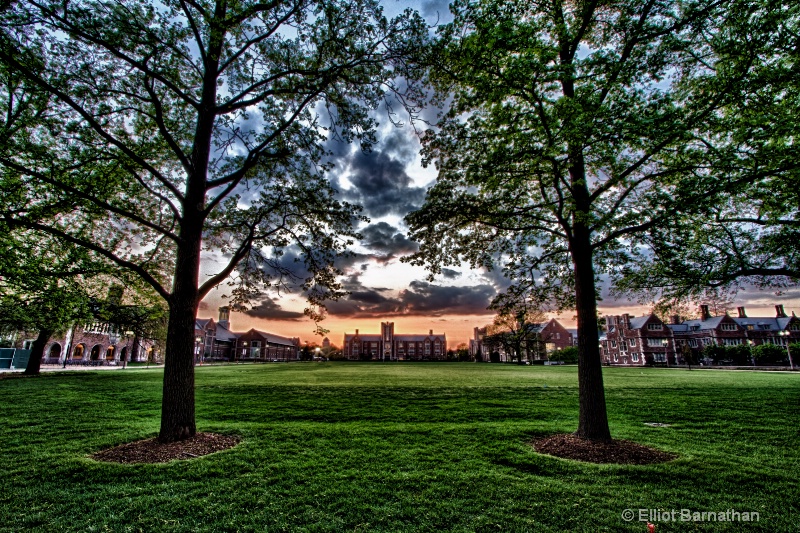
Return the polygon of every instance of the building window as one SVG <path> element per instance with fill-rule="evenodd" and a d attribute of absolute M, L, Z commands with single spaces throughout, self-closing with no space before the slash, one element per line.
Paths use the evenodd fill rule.
<path fill-rule="evenodd" d="M 788 329 L 791 331 L 800 331 L 800 323 L 794 323 L 790 325 Z"/>
<path fill-rule="evenodd" d="M 698 331 L 700 328 L 700 326 L 698 325 L 694 325 L 690 327 L 691 331 Z"/>
<path fill-rule="evenodd" d="M 631 354 L 632 360 L 633 362 L 637 362 L 639 361 L 639 357 L 638 353 L 633 353 Z"/>
<path fill-rule="evenodd" d="M 614 355 L 614 362 L 618 362 L 619 358 L 618 359 L 618 355 L 616 352 Z"/>
<path fill-rule="evenodd" d="M 749 331 L 753 331 L 754 330 L 754 326 L 752 324 L 748 324 L 747 326 L 747 330 Z"/>
<path fill-rule="evenodd" d="M 654 361 L 655 362 L 666 362 L 666 354 L 664 353 L 655 353 L 654 355 L 653 353 Z"/>
<path fill-rule="evenodd" d="M 653 331 L 659 331 L 663 329 L 662 324 L 658 323 L 649 323 L 647 329 Z"/>
<path fill-rule="evenodd" d="M 610 341 L 611 343 L 611 347 L 613 348 L 617 348 L 617 342 L 614 340 Z"/>
<path fill-rule="evenodd" d="M 561 336 L 560 337 L 560 333 L 555 333 L 555 338 L 556 340 L 560 340 Z"/>
<path fill-rule="evenodd" d="M 735 331 L 738 329 L 737 328 L 735 324 L 728 323 L 724 323 L 722 324 L 721 325 L 721 329 L 725 331 Z"/>
<path fill-rule="evenodd" d="M 629 339 L 629 346 L 631 347 L 635 347 L 636 345 L 636 340 L 634 339 Z"/>
<path fill-rule="evenodd" d="M 759 327 L 762 330 L 770 330 L 771 328 L 769 324 L 760 324 Z"/>
<path fill-rule="evenodd" d="M 663 341 L 666 339 L 656 338 L 647 338 L 647 346 L 652 347 L 664 347 L 665 343 Z"/>
<path fill-rule="evenodd" d="M 696 339 L 689 339 L 688 342 L 689 346 L 695 348 L 698 346 L 698 343 Z"/>
<path fill-rule="evenodd" d="M 732 346 L 741 345 L 742 343 L 742 339 L 733 339 L 725 338 L 727 339 L 722 339 L 723 341 L 723 345 L 728 346 Z"/>

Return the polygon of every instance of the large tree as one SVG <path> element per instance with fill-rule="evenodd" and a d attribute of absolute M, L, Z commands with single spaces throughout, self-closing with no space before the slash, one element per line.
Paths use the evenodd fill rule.
<path fill-rule="evenodd" d="M 707 154 L 730 142 L 727 138 L 706 136 L 708 121 L 745 97 L 752 88 L 747 82 L 759 60 L 728 21 L 732 17 L 749 17 L 752 40 L 762 39 L 758 25 L 774 13 L 771 3 L 698 0 L 576 1 L 478 2 L 460 0 L 451 5 L 455 20 L 440 31 L 441 48 L 428 77 L 446 110 L 439 123 L 423 136 L 425 160 L 437 164 L 438 178 L 421 210 L 408 216 L 413 238 L 422 243 L 412 262 L 428 265 L 435 272 L 456 258 L 467 258 L 474 266 L 502 266 L 519 290 L 577 311 L 579 358 L 579 437 L 610 440 L 599 351 L 597 314 L 598 276 L 613 273 L 631 259 L 632 238 L 667 223 L 730 181 L 747 179 L 744 175 L 729 177 L 709 167 Z M 687 146 L 697 148 L 690 154 L 683 153 Z"/>
<path fill-rule="evenodd" d="M 0 62 L 47 105 L 13 139 L 14 147 L 0 153 L 0 165 L 12 173 L 26 203 L 3 206 L 2 218 L 10 226 L 41 232 L 83 247 L 138 275 L 165 300 L 169 308 L 160 441 L 188 438 L 196 432 L 192 354 L 195 317 L 199 302 L 215 287 L 234 277 L 233 303 L 243 303 L 269 285 L 284 283 L 294 268 L 280 254 L 294 253 L 308 273 L 300 282 L 312 302 L 338 294 L 333 258 L 349 244 L 357 208 L 337 201 L 326 176 L 324 143 L 333 138 L 371 145 L 375 123 L 370 114 L 396 86 L 391 81 L 404 74 L 404 58 L 427 34 L 420 18 L 410 12 L 388 21 L 375 0 L 268 1 L 248 0 L 81 0 L 70 2 L 37 0 L 14 3 L 2 12 Z M 205 252 L 209 269 L 201 279 L 201 261 Z M 12 97 L 4 103 L 9 110 L 19 101 Z M 159 275 L 165 265 L 168 276 Z"/>

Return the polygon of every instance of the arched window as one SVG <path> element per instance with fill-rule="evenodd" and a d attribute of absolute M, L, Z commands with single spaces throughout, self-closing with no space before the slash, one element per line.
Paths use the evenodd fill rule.
<path fill-rule="evenodd" d="M 90 359 L 94 361 L 99 359 L 101 354 L 102 346 L 98 344 L 93 346 L 90 353 Z"/>
<path fill-rule="evenodd" d="M 79 360 L 83 359 L 85 351 L 85 346 L 82 344 L 78 344 L 74 349 L 72 357 L 72 359 Z"/>

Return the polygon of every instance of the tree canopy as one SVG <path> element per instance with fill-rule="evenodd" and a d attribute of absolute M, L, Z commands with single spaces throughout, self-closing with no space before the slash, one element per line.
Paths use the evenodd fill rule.
<path fill-rule="evenodd" d="M 473 266 L 500 267 L 516 284 L 516 290 L 563 308 L 576 308 L 578 325 L 580 412 L 577 435 L 595 439 L 610 439 L 603 391 L 597 328 L 598 277 L 615 275 L 642 254 L 636 239 L 668 225 L 759 177 L 759 169 L 743 164 L 737 173 L 730 173 L 731 161 L 720 155 L 737 151 L 733 141 L 720 132 L 725 120 L 741 116 L 738 105 L 754 94 L 763 64 L 758 52 L 773 30 L 775 19 L 786 15 L 777 4 L 766 2 L 669 1 L 601 2 L 592 1 L 474 2 L 464 0 L 453 3 L 454 21 L 440 29 L 440 48 L 427 77 L 445 111 L 440 121 L 423 136 L 425 161 L 436 165 L 439 175 L 422 209 L 408 216 L 413 238 L 422 245 L 411 261 L 435 271 L 466 258 Z"/>
<path fill-rule="evenodd" d="M 325 141 L 358 141 L 365 150 L 371 146 L 375 124 L 369 113 L 399 88 L 392 81 L 405 72 L 408 53 L 420 45 L 427 32 L 420 18 L 409 12 L 389 21 L 375 0 L 338 0 L 275 2 L 207 0 L 81 0 L 68 3 L 39 0 L 11 4 L 0 16 L 0 62 L 14 80 L 3 102 L 3 114 L 19 118 L 12 140 L 0 156 L 7 179 L 0 217 L 9 227 L 28 229 L 78 245 L 139 276 L 168 303 L 169 315 L 160 440 L 171 441 L 195 434 L 192 352 L 195 317 L 199 301 L 215 287 L 232 279 L 231 298 L 242 306 L 269 287 L 295 281 L 313 303 L 341 294 L 332 262 L 355 235 L 350 223 L 358 219 L 358 207 L 338 201 L 326 177 Z M 217 268 L 201 279 L 201 256 Z"/>

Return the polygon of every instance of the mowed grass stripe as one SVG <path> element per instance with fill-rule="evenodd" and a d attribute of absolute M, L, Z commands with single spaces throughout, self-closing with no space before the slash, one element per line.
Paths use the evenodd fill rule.
<path fill-rule="evenodd" d="M 760 523 L 659 524 L 659 531 L 796 531 L 800 498 L 797 412 L 800 396 L 799 375 L 648 369 L 604 369 L 611 426 L 614 435 L 680 454 L 672 463 L 647 466 L 590 465 L 538 455 L 527 444 L 534 436 L 574 430 L 577 422 L 577 369 L 477 364 L 328 364 L 199 367 L 197 373 L 197 413 L 199 430 L 241 434 L 244 440 L 237 448 L 195 460 L 158 465 L 115 465 L 98 463 L 86 458 L 93 451 L 158 433 L 161 370 L 82 372 L 0 381 L 5 402 L 0 440 L 4 450 L 0 475 L 0 531 L 645 531 L 643 523 L 622 521 L 619 513 L 628 508 L 758 511 Z M 671 423 L 669 428 L 649 428 L 644 422 Z"/>

